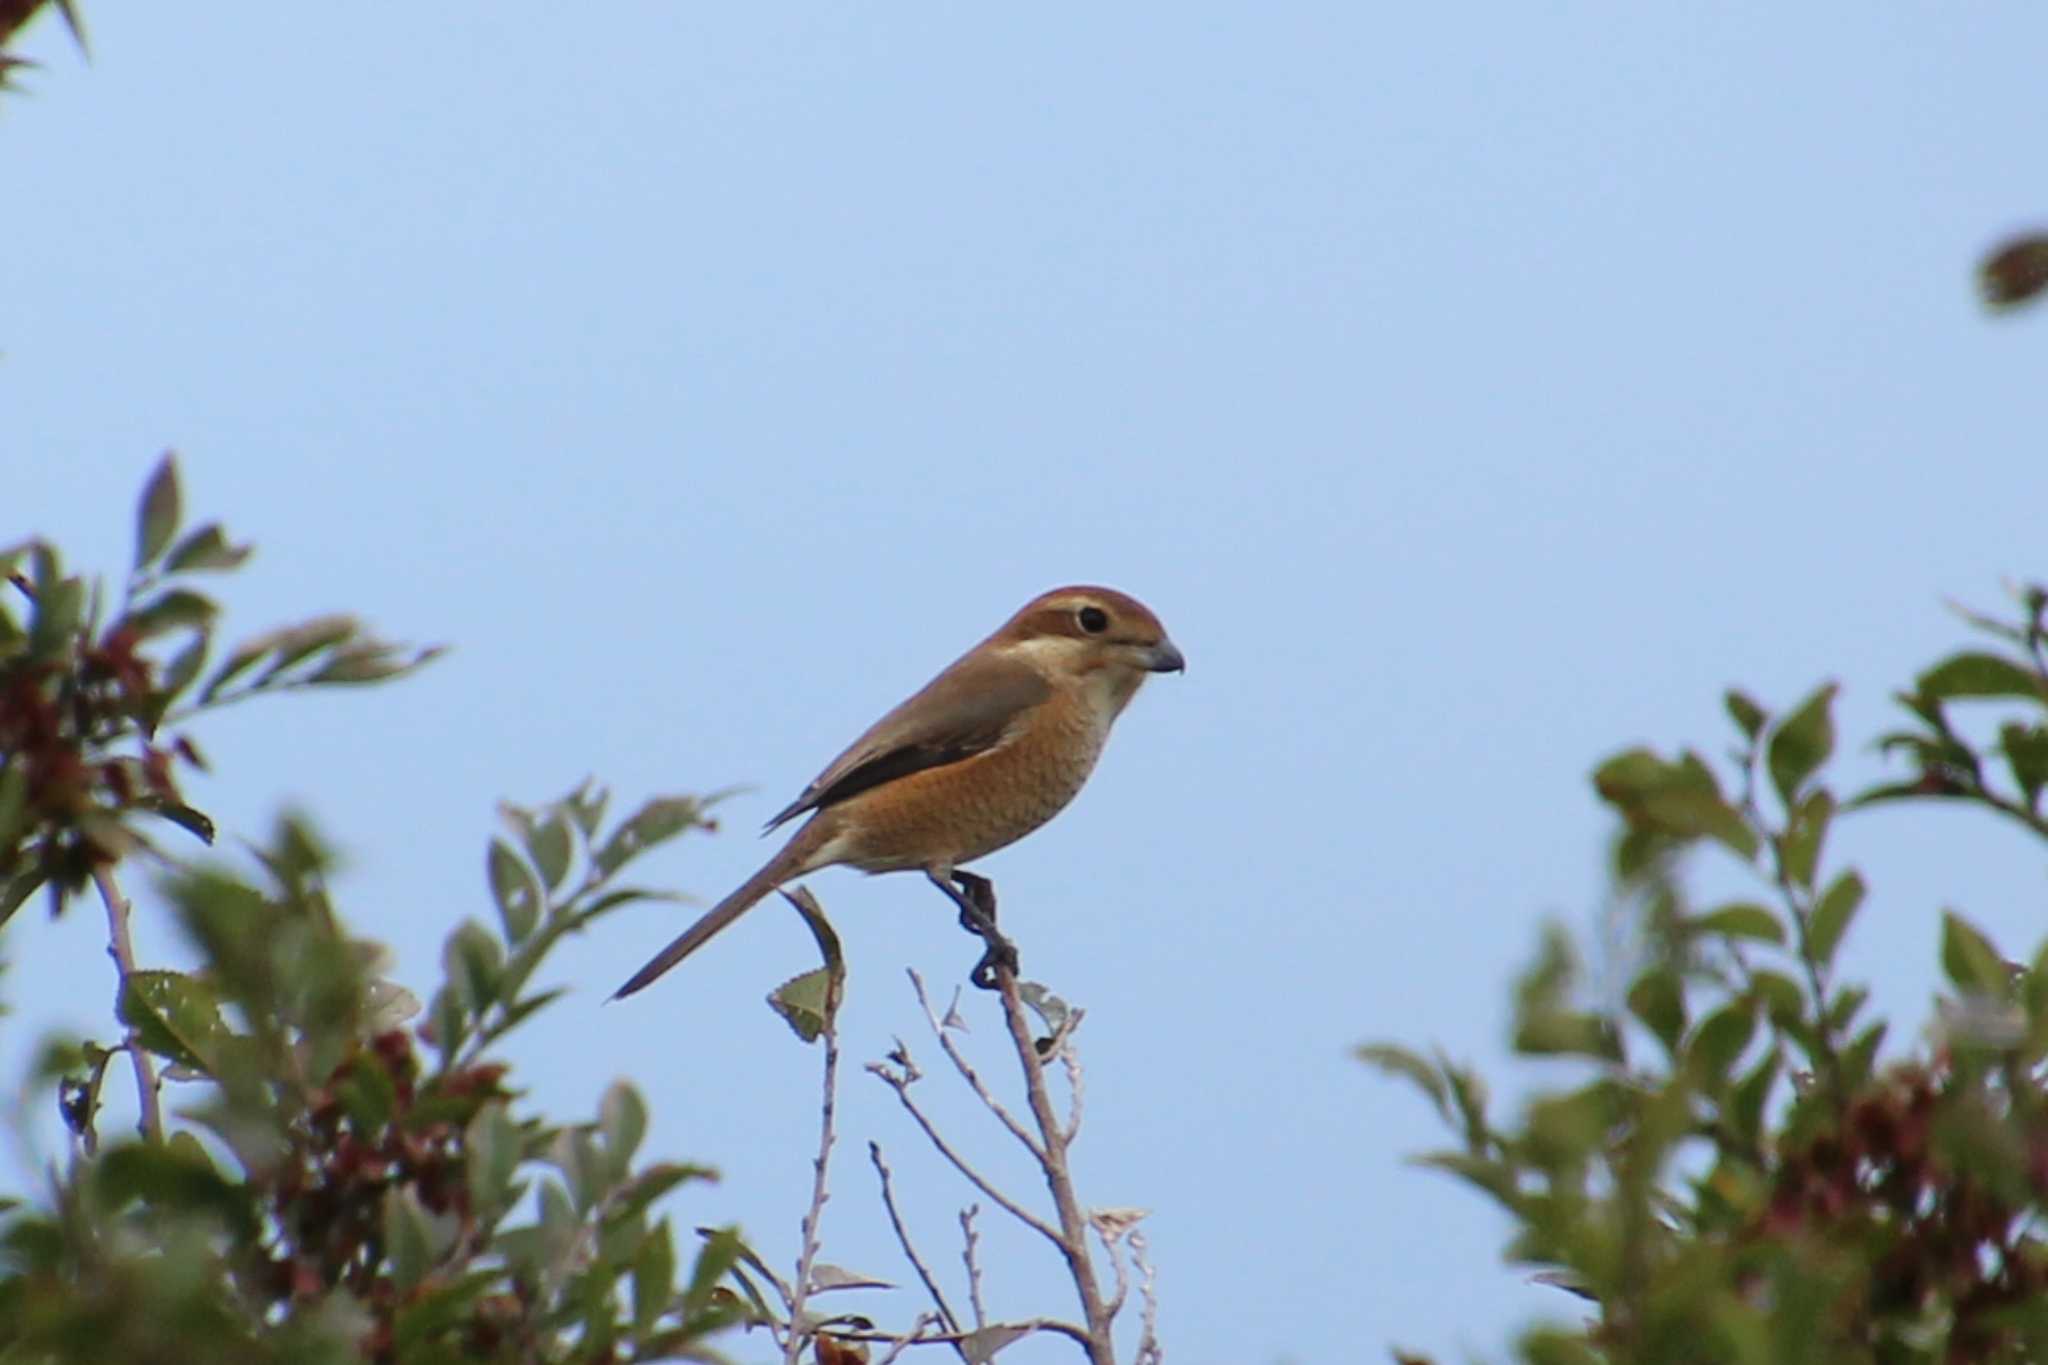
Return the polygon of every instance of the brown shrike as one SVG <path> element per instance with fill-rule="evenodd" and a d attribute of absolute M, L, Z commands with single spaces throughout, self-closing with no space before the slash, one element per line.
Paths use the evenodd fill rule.
<path fill-rule="evenodd" d="M 617 991 L 616 999 L 643 989 L 777 888 L 825 866 L 848 865 L 869 873 L 921 870 L 960 907 L 962 923 L 983 936 L 990 952 L 973 974 L 977 984 L 991 985 L 991 963 L 1015 964 L 1014 950 L 995 932 L 990 884 L 960 866 L 1022 839 L 1058 813 L 1077 795 L 1097 761 L 1113 723 L 1150 673 L 1183 670 L 1184 660 L 1151 610 L 1125 594 L 1097 586 L 1054 589 L 1029 602 L 1002 626 L 866 731 L 767 824 L 769 830 L 808 812 L 810 818 L 754 876 L 697 920 Z"/>

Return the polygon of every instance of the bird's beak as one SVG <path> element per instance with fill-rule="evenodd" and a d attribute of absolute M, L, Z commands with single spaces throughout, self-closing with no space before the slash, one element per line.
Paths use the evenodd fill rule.
<path fill-rule="evenodd" d="M 1163 639 L 1147 650 L 1144 657 L 1146 670 L 1155 673 L 1185 671 L 1185 659 L 1178 649 L 1169 639 Z"/>

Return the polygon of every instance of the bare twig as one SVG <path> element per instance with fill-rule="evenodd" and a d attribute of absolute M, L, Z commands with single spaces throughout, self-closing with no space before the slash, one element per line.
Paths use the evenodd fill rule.
<path fill-rule="evenodd" d="M 1017 1219 L 1040 1233 L 1064 1251 L 1064 1244 L 1060 1231 L 1001 1191 L 969 1163 L 940 1133 L 930 1118 L 909 1094 L 909 1078 L 878 1063 L 869 1063 L 866 1069 L 884 1080 L 895 1092 L 900 1102 L 939 1153 L 965 1178 L 987 1197 Z"/>
<path fill-rule="evenodd" d="M 980 1331 L 1012 1331 L 1018 1334 L 1017 1338 L 1043 1332 L 1067 1337 L 1087 1349 L 1089 1336 L 1079 1325 L 1061 1320 L 1041 1317 L 1014 1322 L 990 1324 L 988 1328 L 965 1331 L 932 1332 L 909 1337 L 875 1329 L 849 1328 L 835 1329 L 832 1334 L 838 1340 L 855 1342 L 898 1345 L 952 1345 L 964 1355 L 964 1343 Z"/>
<path fill-rule="evenodd" d="M 1157 1272 L 1148 1255 L 1149 1248 L 1147 1240 L 1141 1232 L 1133 1230 L 1128 1238 L 1132 1260 L 1139 1274 L 1139 1286 L 1142 1305 L 1141 1332 L 1135 1356 L 1135 1365 L 1159 1365 L 1163 1360 L 1163 1350 L 1157 1338 Z"/>
<path fill-rule="evenodd" d="M 987 1322 L 986 1313 L 981 1291 L 981 1273 L 977 1258 L 978 1236 L 974 1222 L 979 1210 L 979 1205 L 971 1205 L 960 1212 L 959 1219 L 963 1236 L 963 1259 L 968 1279 L 970 1298 L 976 1329 L 985 1326 Z"/>
<path fill-rule="evenodd" d="M 922 978 L 913 968 L 908 972 L 915 993 L 934 1035 L 950 1060 L 984 1106 L 1043 1164 L 1044 1154 L 1040 1143 L 1020 1121 L 996 1098 L 951 1037 L 950 1032 L 931 1007 Z"/>
<path fill-rule="evenodd" d="M 1075 1191 L 1067 1159 L 1070 1140 L 1054 1112 L 1043 1065 L 1025 1013 L 1014 971 L 999 965 L 995 973 L 1005 1019 L 1025 1077 L 1027 1097 L 1042 1139 L 1041 1166 L 1059 1218 L 1060 1232 L 1055 1241 L 1067 1263 L 1081 1302 L 1088 1332 L 1088 1353 L 1095 1365 L 1109 1365 L 1115 1359 L 1111 1324 L 1090 1259 L 1086 1240 L 1088 1225 Z M 1069 1045 L 1063 1036 L 1057 1044 L 1063 1050 Z"/>
<path fill-rule="evenodd" d="M 869 1144 L 870 1156 L 879 1178 L 883 1202 L 900 1244 L 937 1307 L 942 1325 L 957 1336 L 960 1331 L 959 1320 L 950 1307 L 930 1270 L 916 1251 L 901 1217 L 893 1196 L 891 1172 L 883 1157 L 878 1143 L 871 1140 Z M 959 1350 L 963 1360 L 966 1352 Z"/>
<path fill-rule="evenodd" d="M 890 1349 L 879 1361 L 877 1365 L 889 1365 L 897 1360 L 913 1345 L 923 1344 L 927 1339 L 924 1335 L 928 1328 L 940 1322 L 938 1315 L 929 1310 L 921 1312 L 907 1331 L 892 1339 Z"/>
<path fill-rule="evenodd" d="M 812 1334 L 804 1322 L 804 1307 L 811 1291 L 823 1209 L 829 1198 L 828 1175 L 830 1154 L 835 1142 L 836 1093 L 839 1052 L 836 1019 L 842 987 L 841 967 L 836 958 L 836 941 L 827 942 L 827 931 L 820 934 L 820 945 L 826 956 L 827 990 L 822 1015 L 821 1041 L 824 1051 L 819 1149 L 815 1159 L 812 1197 L 801 1226 L 802 1241 L 790 1303 L 790 1326 L 784 1345 L 785 1365 L 799 1365 L 800 1350 Z M 790 900 L 817 932 L 823 914 L 808 891 L 800 889 Z"/>
<path fill-rule="evenodd" d="M 118 889 L 111 865 L 101 864 L 94 869 L 94 882 L 107 912 L 109 928 L 109 953 L 116 964 L 119 977 L 117 996 L 125 993 L 137 969 L 129 926 L 132 904 Z M 151 1058 L 141 1043 L 139 1029 L 131 1025 L 124 1040 L 134 1073 L 140 1110 L 138 1131 L 146 1141 L 161 1141 L 163 1133 L 158 1081 Z"/>

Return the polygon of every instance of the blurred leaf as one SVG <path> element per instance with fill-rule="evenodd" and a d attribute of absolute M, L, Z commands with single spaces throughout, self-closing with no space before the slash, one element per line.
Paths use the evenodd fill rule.
<path fill-rule="evenodd" d="M 609 798 L 609 790 L 588 779 L 561 802 L 586 840 L 594 839 L 596 830 L 600 826 Z"/>
<path fill-rule="evenodd" d="M 1699 934 L 1713 934 L 1729 938 L 1751 939 L 1781 945 L 1786 939 L 1785 926 L 1778 916 L 1766 907 L 1753 903 L 1740 902 L 1726 905 L 1686 921 L 1688 931 Z"/>
<path fill-rule="evenodd" d="M 184 589 L 170 589 L 137 606 L 125 619 L 128 625 L 146 639 L 174 630 L 192 627 L 204 628 L 209 626 L 219 612 L 217 604 L 200 594 Z"/>
<path fill-rule="evenodd" d="M 707 1309 L 713 1289 L 737 1261 L 741 1246 L 737 1232 L 730 1228 L 710 1230 L 706 1236 L 693 1267 L 690 1281 L 684 1292 L 684 1307 L 686 1315 L 693 1316 Z"/>
<path fill-rule="evenodd" d="M 645 1135 L 648 1118 L 646 1106 L 636 1090 L 625 1081 L 614 1081 L 607 1089 L 600 1103 L 599 1126 L 604 1137 L 606 1153 L 613 1166 L 612 1182 L 624 1179 L 629 1172 L 632 1159 Z"/>
<path fill-rule="evenodd" d="M 384 1191 L 382 1215 L 383 1249 L 390 1266 L 393 1282 L 401 1293 L 409 1293 L 423 1281 L 435 1262 L 434 1237 L 426 1211 L 410 1186 L 393 1186 Z"/>
<path fill-rule="evenodd" d="M 215 1076 L 218 1053 L 223 1041 L 233 1036 L 220 1015 L 220 1000 L 210 985 L 195 977 L 162 969 L 131 972 L 125 979 L 117 1007 L 120 1022 L 136 1029 L 145 1048 L 195 1071 Z"/>
<path fill-rule="evenodd" d="M 1730 1097 L 1728 1112 L 1736 1131 L 1752 1144 L 1760 1143 L 1763 1131 L 1763 1120 L 1771 1093 L 1779 1075 L 1782 1059 L 1774 1046 L 1739 1083 Z"/>
<path fill-rule="evenodd" d="M 1838 689 L 1836 684 L 1828 683 L 1815 691 L 1781 722 L 1771 736 L 1767 751 L 1767 766 L 1775 788 L 1788 807 L 1794 804 L 1797 795 L 1809 778 L 1831 756 L 1835 739 L 1830 707 Z"/>
<path fill-rule="evenodd" d="M 1695 1032 L 1687 1050 L 1703 1086 L 1711 1092 L 1718 1092 L 1726 1083 L 1731 1070 L 1754 1036 L 1756 1024 L 1756 1009 L 1752 1000 L 1743 996 L 1704 1018 Z"/>
<path fill-rule="evenodd" d="M 1823 848 L 1837 810 L 1836 802 L 1828 791 L 1821 788 L 1792 805 L 1787 826 L 1778 843 L 1782 872 L 1793 885 L 1803 888 L 1811 888 L 1820 861 Z"/>
<path fill-rule="evenodd" d="M 503 952 L 498 941 L 474 920 L 466 920 L 447 939 L 443 954 L 443 969 L 449 984 L 459 991 L 470 1013 L 477 1014 L 495 1000 Z"/>
<path fill-rule="evenodd" d="M 607 1211 L 607 1220 L 613 1222 L 629 1221 L 640 1216 L 657 1200 L 680 1184 L 693 1180 L 716 1181 L 719 1175 L 712 1168 L 696 1165 L 663 1162 L 653 1164 L 636 1173 L 614 1193 Z"/>
<path fill-rule="evenodd" d="M 169 554 L 164 567 L 167 573 L 233 569 L 245 561 L 251 552 L 250 547 L 229 545 L 221 528 L 217 523 L 207 523 L 185 536 Z"/>
<path fill-rule="evenodd" d="M 1953 655 L 1919 676 L 1917 685 L 1920 696 L 1934 699 L 2014 697 L 2040 702 L 2044 696 L 2043 683 L 2034 672 L 2004 657 L 1988 653 L 1967 651 Z"/>
<path fill-rule="evenodd" d="M 39 584 L 30 631 L 30 650 L 33 657 L 40 660 L 53 659 L 66 654 L 72 647 L 78 633 L 85 602 L 85 585 L 81 579 L 72 578 Z"/>
<path fill-rule="evenodd" d="M 1686 1025 L 1683 989 L 1677 973 L 1665 967 L 1655 967 L 1640 975 L 1629 992 L 1627 1003 L 1631 1011 L 1655 1035 L 1668 1051 L 1675 1052 Z"/>
<path fill-rule="evenodd" d="M 1421 1154 L 1409 1159 L 1412 1164 L 1446 1171 L 1463 1179 L 1495 1199 L 1511 1212 L 1519 1212 L 1520 1202 L 1517 1182 L 1514 1172 L 1497 1160 L 1451 1151 L 1438 1151 Z"/>
<path fill-rule="evenodd" d="M 1667 763 L 1646 749 L 1627 750 L 1603 762 L 1592 775 L 1596 791 L 1619 810 L 1632 826 L 1681 839 L 1712 837 L 1745 859 L 1755 856 L 1756 836 L 1738 812 L 1725 801 L 1711 770 L 1697 755 L 1688 752 L 1676 763 Z"/>
<path fill-rule="evenodd" d="M 1980 294 L 1986 306 L 1995 311 L 2010 309 L 2031 301 L 2048 287 L 2048 236 L 2032 234 L 2017 237 L 2003 243 L 1986 256 L 1979 267 L 1978 278 Z"/>
<path fill-rule="evenodd" d="M 692 827 L 702 825 L 704 804 L 694 797 L 664 797 L 652 799 L 618 827 L 592 857 L 601 877 L 609 877 L 633 857 Z"/>
<path fill-rule="evenodd" d="M 2038 808 L 2042 789 L 2048 786 L 2048 727 L 2030 726 L 2008 721 L 2000 729 L 2000 746 L 2029 809 Z"/>
<path fill-rule="evenodd" d="M 1983 934 L 1954 912 L 1944 912 L 1941 955 L 1944 970 L 1950 981 L 1961 990 L 1985 994 L 1997 999 L 2007 998 L 2012 988 L 2012 974 L 2003 957 Z"/>
<path fill-rule="evenodd" d="M 1824 966 L 1831 962 L 1842 938 L 1865 896 L 1866 889 L 1862 877 L 1852 869 L 1840 874 L 1822 895 L 1813 912 L 1807 931 L 1807 947 L 1814 960 Z"/>
<path fill-rule="evenodd" d="M 361 629 L 360 623 L 348 615 L 336 614 L 311 619 L 300 624 L 274 629 L 242 646 L 242 651 L 261 647 L 257 657 L 268 656 L 270 661 L 264 671 L 254 681 L 253 686 L 266 686 L 293 666 L 323 649 L 337 646 L 356 637 Z"/>
<path fill-rule="evenodd" d="M 117 1213 L 136 1203 L 161 1213 L 202 1213 L 216 1216 L 230 1232 L 243 1237 L 253 1236 L 258 1220 L 247 1189 L 223 1178 L 196 1143 L 135 1142 L 114 1147 L 103 1155 L 94 1171 L 94 1187 L 107 1213 Z"/>
<path fill-rule="evenodd" d="M 138 507 L 135 570 L 140 571 L 155 561 L 170 543 L 181 517 L 181 500 L 174 454 L 165 452 L 146 485 Z"/>
<path fill-rule="evenodd" d="M 1729 689 L 1724 694 L 1724 707 L 1749 741 L 1754 743 L 1769 719 L 1767 712 L 1745 693 L 1736 689 Z"/>
<path fill-rule="evenodd" d="M 1396 1045 L 1379 1043 L 1358 1045 L 1354 1050 L 1354 1057 L 1391 1075 L 1407 1079 L 1421 1090 L 1448 1121 L 1453 1115 L 1449 1091 L 1436 1068 L 1416 1053 Z"/>
<path fill-rule="evenodd" d="M 504 926 L 507 941 L 515 946 L 524 942 L 538 924 L 544 896 L 530 869 L 502 840 L 493 838 L 487 851 L 487 875 L 492 894 Z"/>
<path fill-rule="evenodd" d="M 486 1217 L 502 1212 L 510 1206 L 513 1196 L 513 1183 L 524 1155 L 522 1135 L 502 1102 L 491 1102 L 482 1106 L 465 1129 L 466 1178 L 472 1199 Z"/>
<path fill-rule="evenodd" d="M 642 1240 L 633 1260 L 631 1286 L 634 1327 L 644 1334 L 667 1309 L 673 1297 L 676 1256 L 668 1223 L 664 1220 L 656 1225 Z"/>
<path fill-rule="evenodd" d="M 552 890 L 560 886 L 569 866 L 572 849 L 571 833 L 567 822 L 559 813 L 548 817 L 537 826 L 526 845 L 547 889 Z"/>
<path fill-rule="evenodd" d="M 210 846 L 216 838 L 216 828 L 212 819 L 202 812 L 181 803 L 160 798 L 152 798 L 137 802 L 139 808 L 174 824 L 192 834 Z"/>
<path fill-rule="evenodd" d="M 445 652 L 444 646 L 423 647 L 409 652 L 396 645 L 366 639 L 343 646 L 326 662 L 307 676 L 308 683 L 322 685 L 341 685 L 364 684 L 390 680 L 422 667 Z"/>

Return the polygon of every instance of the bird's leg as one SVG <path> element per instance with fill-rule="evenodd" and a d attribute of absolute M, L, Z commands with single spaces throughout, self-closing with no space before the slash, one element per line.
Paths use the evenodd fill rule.
<path fill-rule="evenodd" d="M 970 972 L 970 981 L 980 989 L 996 990 L 995 970 L 1000 966 L 1015 974 L 1019 967 L 1016 947 L 996 927 L 996 902 L 992 882 L 973 873 L 954 870 L 946 877 L 928 869 L 928 878 L 951 898 L 959 908 L 961 925 L 982 939 L 985 945 L 984 955 Z"/>

